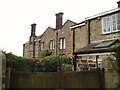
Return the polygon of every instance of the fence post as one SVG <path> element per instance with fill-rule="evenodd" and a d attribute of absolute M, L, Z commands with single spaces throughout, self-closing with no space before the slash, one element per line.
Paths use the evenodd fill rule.
<path fill-rule="evenodd" d="M 106 89 L 105 88 L 105 72 L 104 68 L 100 69 L 101 68 L 98 68 L 100 77 L 100 90 Z"/>

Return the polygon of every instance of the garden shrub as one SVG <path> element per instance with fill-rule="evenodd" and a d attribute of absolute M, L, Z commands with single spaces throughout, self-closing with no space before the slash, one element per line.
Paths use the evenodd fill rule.
<path fill-rule="evenodd" d="M 41 52 L 39 56 L 41 58 L 43 58 L 51 55 L 53 53 L 48 50 L 45 50 Z"/>
<path fill-rule="evenodd" d="M 118 45 L 114 45 L 111 47 L 110 48 L 111 51 L 114 51 L 114 54 L 113 52 L 111 57 L 110 55 L 107 59 L 108 60 L 112 63 L 113 68 L 120 72 L 120 44 L 116 44 Z"/>

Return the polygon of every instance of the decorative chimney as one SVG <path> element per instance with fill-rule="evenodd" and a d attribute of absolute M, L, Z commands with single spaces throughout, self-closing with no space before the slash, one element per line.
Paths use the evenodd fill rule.
<path fill-rule="evenodd" d="M 62 21 L 63 18 L 63 14 L 64 13 L 60 12 L 56 14 L 56 29 L 61 29 L 62 27 L 62 23 L 63 19 Z"/>
<path fill-rule="evenodd" d="M 118 8 L 120 8 L 120 1 L 118 1 L 117 4 L 118 4 Z"/>
<path fill-rule="evenodd" d="M 32 24 L 31 25 L 31 32 L 30 41 L 33 42 L 36 37 L 35 32 L 36 28 L 36 24 L 34 23 Z"/>

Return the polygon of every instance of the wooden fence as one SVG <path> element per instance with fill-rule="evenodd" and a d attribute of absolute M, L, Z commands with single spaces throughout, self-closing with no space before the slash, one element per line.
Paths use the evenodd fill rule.
<path fill-rule="evenodd" d="M 15 72 L 11 73 L 11 88 L 56 88 L 54 89 L 63 88 L 103 88 L 104 86 L 104 75 L 103 71 L 99 70 L 95 70 L 97 71 L 92 71 L 76 72 L 28 72 L 30 73 L 26 72 Z"/>

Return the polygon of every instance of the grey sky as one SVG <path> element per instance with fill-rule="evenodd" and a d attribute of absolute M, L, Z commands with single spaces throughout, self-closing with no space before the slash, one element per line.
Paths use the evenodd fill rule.
<path fill-rule="evenodd" d="M 23 50 L 23 43 L 27 42 L 29 39 L 29 38 L 31 31 L 31 26 L 29 26 L 33 23 L 35 23 L 37 24 L 36 31 L 36 35 L 41 35 L 47 28 L 49 26 L 53 28 L 55 27 L 55 14 L 59 12 L 63 12 L 64 13 L 63 18 L 63 22 L 64 22 L 68 19 L 78 23 L 85 18 L 102 12 L 107 11 L 112 9 L 117 8 L 117 1 L 119 0 L 0 0 L 0 41 L 0 48 L 8 52 L 12 52 L 17 55 L 22 56 Z"/>

